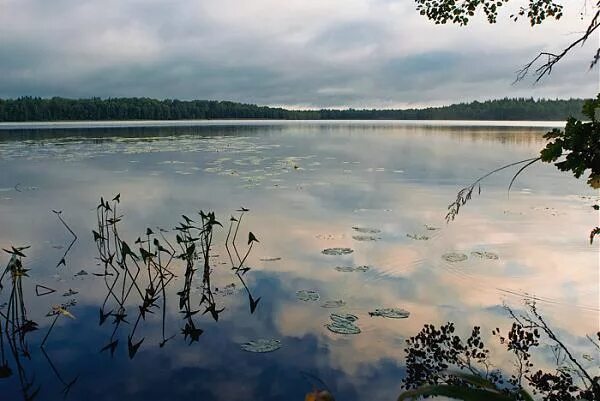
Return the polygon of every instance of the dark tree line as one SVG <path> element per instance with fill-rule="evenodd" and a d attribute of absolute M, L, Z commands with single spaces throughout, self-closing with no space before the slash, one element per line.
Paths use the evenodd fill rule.
<path fill-rule="evenodd" d="M 81 99 L 23 97 L 15 99 L 0 99 L 0 122 L 36 121 L 101 120 L 167 120 L 190 119 L 287 119 L 292 120 L 317 119 L 416 120 L 564 120 L 570 117 L 581 118 L 583 99 L 553 100 L 527 98 L 503 99 L 457 104 L 448 106 L 419 109 L 347 109 L 343 110 L 327 109 L 301 111 L 224 101 L 195 100 L 191 101 L 171 100 L 159 100 L 147 98 L 97 98 Z"/>

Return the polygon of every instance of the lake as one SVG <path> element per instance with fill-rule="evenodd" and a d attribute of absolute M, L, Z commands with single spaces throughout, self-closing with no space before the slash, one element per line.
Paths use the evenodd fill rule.
<path fill-rule="evenodd" d="M 22 248 L 24 274 L 14 281 L 6 274 L 0 290 L 1 327 L 0 400 L 57 400 L 65 396 L 73 400 L 300 400 L 314 388 L 330 387 L 337 400 L 396 400 L 404 373 L 405 341 L 428 323 L 439 325 L 452 320 L 461 334 L 478 325 L 502 368 L 511 368 L 490 330 L 510 327 L 511 321 L 503 305 L 522 310 L 524 299 L 535 298 L 540 312 L 577 354 L 590 351 L 584 336 L 599 330 L 599 247 L 589 245 L 589 232 L 596 223 L 591 207 L 599 198 L 585 183 L 546 164 L 535 163 L 518 177 L 509 195 L 507 187 L 518 166 L 488 177 L 451 223 L 445 221 L 446 210 L 461 188 L 501 165 L 536 156 L 546 141 L 541 137 L 554 123 L 443 122 L 245 122 L 3 124 L 0 128 L 0 248 Z M 2 270 L 18 258 L 1 253 Z M 339 323 L 344 314 L 353 314 L 353 324 Z M 203 222 L 210 222 L 211 232 L 197 230 Z M 401 315 L 379 316 L 388 308 Z M 585 364 L 598 365 L 597 353 Z"/>

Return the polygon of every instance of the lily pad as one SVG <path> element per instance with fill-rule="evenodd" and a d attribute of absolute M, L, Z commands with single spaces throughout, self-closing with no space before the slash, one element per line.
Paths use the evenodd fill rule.
<path fill-rule="evenodd" d="M 342 300 L 328 300 L 321 305 L 321 307 L 326 308 L 337 308 L 342 307 L 346 305 L 346 302 Z"/>
<path fill-rule="evenodd" d="M 471 254 L 473 257 L 477 257 L 483 259 L 495 260 L 499 259 L 498 255 L 492 252 L 484 251 L 473 251 L 475 252 L 471 252 Z"/>
<path fill-rule="evenodd" d="M 322 253 L 325 255 L 332 255 L 330 256 L 337 255 L 345 255 L 353 253 L 353 250 L 349 248 L 335 247 L 337 248 L 328 248 L 323 250 Z"/>
<path fill-rule="evenodd" d="M 448 262 L 452 263 L 465 261 L 468 258 L 466 254 L 454 252 L 450 252 L 443 255 L 442 254 L 442 259 L 443 259 Z"/>
<path fill-rule="evenodd" d="M 274 339 L 257 339 L 244 343 L 240 345 L 241 349 L 248 352 L 259 353 L 266 353 L 275 351 L 281 348 L 281 341 Z"/>
<path fill-rule="evenodd" d="M 363 265 L 359 266 L 355 266 L 357 267 L 349 266 L 336 266 L 334 269 L 339 272 L 366 272 L 370 267 L 366 265 Z"/>
<path fill-rule="evenodd" d="M 300 290 L 296 292 L 296 297 L 300 300 L 306 302 L 312 302 L 317 301 L 321 298 L 318 292 L 313 290 Z"/>
<path fill-rule="evenodd" d="M 376 234 L 381 232 L 381 230 L 374 228 L 366 227 L 354 226 L 351 228 L 357 232 L 367 234 Z"/>
<path fill-rule="evenodd" d="M 411 234 L 406 234 L 407 237 L 414 240 L 428 240 L 431 238 L 425 235 Z"/>
<path fill-rule="evenodd" d="M 352 314 L 348 313 L 331 313 L 330 316 L 331 320 L 335 322 L 348 322 L 352 323 L 358 320 L 358 317 Z"/>
<path fill-rule="evenodd" d="M 359 318 L 354 315 L 350 314 L 344 314 L 332 313 L 330 316 L 332 322 L 325 325 L 326 328 L 330 331 L 337 334 L 357 334 L 361 333 L 361 329 L 353 323 Z"/>
<path fill-rule="evenodd" d="M 371 235 L 356 235 L 352 236 L 352 238 L 357 241 L 376 241 L 380 239 L 381 238 Z"/>
<path fill-rule="evenodd" d="M 230 296 L 235 294 L 238 290 L 236 287 L 235 283 L 230 283 L 221 288 L 215 288 L 215 292 L 217 295 L 224 296 Z"/>
<path fill-rule="evenodd" d="M 381 317 L 395 319 L 408 318 L 411 313 L 403 309 L 397 308 L 379 308 L 372 312 L 368 312 L 371 317 Z"/>

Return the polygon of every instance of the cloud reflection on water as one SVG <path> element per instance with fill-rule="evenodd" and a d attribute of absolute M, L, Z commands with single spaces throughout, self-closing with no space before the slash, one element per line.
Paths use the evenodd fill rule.
<path fill-rule="evenodd" d="M 42 316 L 67 288 L 78 289 L 77 322 L 59 322 L 52 345 L 61 363 L 81 372 L 81 382 L 72 391 L 76 399 L 88 390 L 89 400 L 104 400 L 112 397 L 149 400 L 201 398 L 212 399 L 275 399 L 311 390 L 300 371 L 315 371 L 344 399 L 365 399 L 375 396 L 394 400 L 402 373 L 403 339 L 418 332 L 423 324 L 453 320 L 466 331 L 475 323 L 490 328 L 510 323 L 500 309 L 503 301 L 518 307 L 521 293 L 541 297 L 540 308 L 571 343 L 598 328 L 598 250 L 586 244 L 591 208 L 579 195 L 590 195 L 584 183 L 560 174 L 550 166 L 536 166 L 520 178 L 509 200 L 506 195 L 507 176 L 492 177 L 484 186 L 481 196 L 471 202 L 451 225 L 443 221 L 445 209 L 459 187 L 499 164 L 534 155 L 542 142 L 539 130 L 354 126 L 321 127 L 295 125 L 257 130 L 245 136 L 166 136 L 141 144 L 137 139 L 93 142 L 64 140 L 59 147 L 52 138 L 43 140 L 44 147 L 9 141 L 1 142 L 0 188 L 11 187 L 18 183 L 40 186 L 38 191 L 10 192 L 14 200 L 0 201 L 0 244 L 33 244 L 28 261 L 33 271 L 28 292 L 29 307 L 42 327 L 50 324 Z M 98 197 L 122 194 L 124 214 L 123 235 L 132 241 L 149 226 L 173 227 L 181 214 L 200 209 L 214 209 L 223 220 L 242 204 L 253 211 L 245 218 L 244 227 L 256 233 L 261 241 L 250 256 L 248 283 L 262 300 L 255 315 L 250 317 L 245 296 L 240 293 L 221 299 L 226 309 L 218 323 L 204 319 L 199 325 L 206 330 L 199 343 L 189 347 L 181 340 L 161 349 L 154 346 L 160 339 L 150 333 L 157 323 L 148 323 L 146 341 L 134 361 L 128 361 L 123 349 L 112 362 L 98 351 L 108 334 L 96 325 L 98 301 L 106 294 L 98 279 L 73 277 L 82 268 L 91 273 L 97 269 L 91 234 Z M 343 337 L 329 332 L 324 326 L 333 310 L 296 300 L 295 294 L 298 289 L 318 289 L 322 300 L 343 299 L 347 304 L 339 310 L 356 314 L 362 334 Z M 49 209 L 59 209 L 81 239 L 56 277 L 55 263 L 63 252 L 51 246 L 69 238 Z M 238 344 L 259 337 L 280 338 L 284 347 L 270 355 L 251 355 L 240 350 Z M 242 178 L 203 170 L 215 160 L 225 157 L 238 171 L 256 177 L 273 173 L 247 189 Z M 410 318 L 397 321 L 370 317 L 367 312 L 379 307 L 400 307 L 411 311 Z M 377 241 L 355 241 L 352 226 L 368 226 L 382 230 Z M 40 282 L 57 288 L 57 295 L 47 298 L 32 296 L 33 284 Z M 447 263 L 440 256 L 449 251 L 462 251 L 471 258 L 464 263 Z M 345 256 L 326 256 L 320 252 L 328 247 L 351 247 L 355 252 Z M 476 249 L 497 252 L 499 260 L 479 260 L 469 256 Z M 342 273 L 333 267 L 370 265 L 368 272 Z M 221 288 L 232 281 L 227 273 L 217 271 L 214 283 Z M 177 306 L 168 305 L 170 324 L 180 325 Z M 43 382 L 51 382 L 34 358 L 33 366 Z M 416 241 L 405 236 L 413 233 L 430 235 L 430 240 Z M 16 395 L 14 383 L 4 382 L 0 389 Z M 108 395 L 100 384 L 102 380 L 115 386 Z M 438 231 L 428 232 L 425 225 L 440 227 Z M 281 257 L 275 261 L 260 261 L 269 257 Z M 176 174 L 186 168 L 190 175 Z"/>

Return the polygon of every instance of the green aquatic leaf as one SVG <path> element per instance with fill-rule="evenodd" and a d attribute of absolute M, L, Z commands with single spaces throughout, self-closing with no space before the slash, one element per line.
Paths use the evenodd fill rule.
<path fill-rule="evenodd" d="M 323 250 L 322 253 L 325 255 L 335 256 L 336 255 L 345 255 L 353 253 L 353 250 L 349 248 L 337 247 L 335 248 L 328 248 Z"/>
<path fill-rule="evenodd" d="M 321 306 L 323 308 L 337 308 L 342 307 L 346 305 L 346 302 L 342 300 L 327 300 L 329 301 L 325 301 Z"/>
<path fill-rule="evenodd" d="M 296 297 L 300 300 L 306 302 L 312 302 L 317 301 L 321 298 L 318 292 L 313 290 L 298 290 L 296 293 Z"/>
<path fill-rule="evenodd" d="M 414 240 L 428 240 L 431 238 L 425 235 L 411 234 L 406 234 L 407 237 Z"/>
<path fill-rule="evenodd" d="M 381 232 L 381 230 L 376 228 L 366 227 L 357 226 L 353 226 L 352 229 L 357 232 L 367 234 L 376 234 Z"/>
<path fill-rule="evenodd" d="M 366 241 L 376 241 L 380 239 L 380 237 L 378 237 L 371 235 L 355 235 L 351 237 L 354 239 L 354 240 L 363 242 Z"/>
<path fill-rule="evenodd" d="M 260 261 L 267 262 L 278 261 L 282 259 L 281 257 L 269 257 L 265 258 L 261 258 L 259 259 Z"/>
<path fill-rule="evenodd" d="M 466 254 L 454 252 L 448 252 L 450 253 L 443 254 L 442 257 L 445 261 L 452 263 L 461 262 L 467 260 L 468 258 Z"/>
<path fill-rule="evenodd" d="M 499 259 L 498 255 L 492 252 L 484 251 L 474 251 L 470 254 L 474 257 L 480 258 L 482 259 L 495 260 Z"/>
<path fill-rule="evenodd" d="M 266 353 L 275 351 L 281 348 L 281 341 L 274 339 L 258 339 L 256 340 L 249 341 L 240 345 L 241 349 L 248 352 L 259 353 Z"/>
<path fill-rule="evenodd" d="M 358 317 L 354 315 L 345 313 L 333 313 L 329 316 L 332 321 L 324 326 L 330 331 L 337 334 L 352 335 L 361 333 L 361 329 L 353 323 L 358 320 Z"/>
<path fill-rule="evenodd" d="M 357 267 L 349 266 L 336 266 L 334 269 L 339 272 L 364 272 L 368 271 L 370 267 L 366 265 L 362 265 L 360 266 L 355 266 Z"/>
<path fill-rule="evenodd" d="M 395 319 L 408 318 L 411 313 L 403 309 L 397 308 L 379 308 L 372 312 L 368 312 L 371 317 L 379 317 L 390 318 Z"/>

